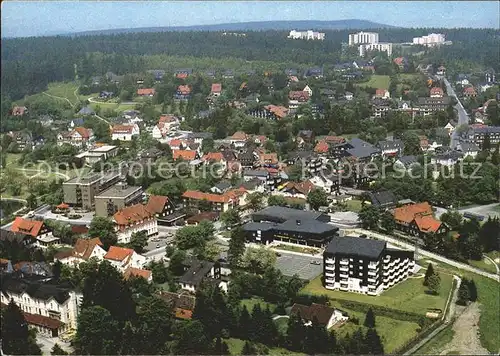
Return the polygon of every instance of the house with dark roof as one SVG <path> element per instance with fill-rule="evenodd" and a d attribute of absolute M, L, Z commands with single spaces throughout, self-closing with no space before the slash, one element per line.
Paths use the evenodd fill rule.
<path fill-rule="evenodd" d="M 404 144 L 400 139 L 396 139 L 394 140 L 390 140 L 378 141 L 377 146 L 380 150 L 383 158 L 396 157 L 401 155 L 404 149 Z"/>
<path fill-rule="evenodd" d="M 372 205 L 378 208 L 390 208 L 395 207 L 398 202 L 398 200 L 395 195 L 391 191 L 385 190 L 379 190 L 381 191 L 373 192 L 374 191 L 367 192 L 368 197 Z"/>
<path fill-rule="evenodd" d="M 369 143 L 361 139 L 355 137 L 348 141 L 345 145 L 345 155 L 349 157 L 353 157 L 356 161 L 370 161 L 376 156 L 380 155 L 381 150 Z"/>
<path fill-rule="evenodd" d="M 437 164 L 450 167 L 455 165 L 459 162 L 464 158 L 464 153 L 459 151 L 448 151 L 438 154 L 437 154 L 431 158 L 431 164 Z"/>
<path fill-rule="evenodd" d="M 417 156 L 411 155 L 406 155 L 398 158 L 394 163 L 394 168 L 396 168 L 403 171 L 412 168 L 419 166 L 420 166 L 420 164 Z"/>
<path fill-rule="evenodd" d="M 465 158 L 469 156 L 473 158 L 475 158 L 480 151 L 480 148 L 474 143 L 464 142 L 460 142 L 457 146 L 457 150 L 463 153 L 464 157 Z"/>
<path fill-rule="evenodd" d="M 23 313 L 27 323 L 43 335 L 50 337 L 56 337 L 63 333 L 77 328 L 77 320 L 80 306 L 82 299 L 82 295 L 66 285 L 52 281 L 44 281 L 26 278 L 20 278 L 13 274 L 7 274 L 2 276 L 1 293 L 0 295 L 2 308 L 8 305 L 10 301 L 14 301 L 19 307 Z"/>
<path fill-rule="evenodd" d="M 220 264 L 217 262 L 201 261 L 194 259 L 190 266 L 180 278 L 178 282 L 182 290 L 188 291 L 192 293 L 196 293 L 196 290 L 200 287 L 201 283 L 210 279 L 215 280 L 219 280 L 221 276 Z"/>
<path fill-rule="evenodd" d="M 303 75 L 305 78 L 312 77 L 319 79 L 319 78 L 323 78 L 323 68 L 319 67 L 312 67 L 314 68 L 309 68 L 305 70 L 304 75 Z"/>
<path fill-rule="evenodd" d="M 323 284 L 326 289 L 365 294 L 375 296 L 405 279 L 413 272 L 414 264 L 414 252 L 405 250 L 388 248 L 386 242 L 359 237 L 349 237 L 334 237 L 327 246 L 323 254 Z"/>
<path fill-rule="evenodd" d="M 146 204 L 146 209 L 157 217 L 164 217 L 171 214 L 175 211 L 175 207 L 171 200 L 167 196 L 150 195 Z"/>
<path fill-rule="evenodd" d="M 295 303 L 290 310 L 290 314 L 298 317 L 301 319 L 305 326 L 311 326 L 314 322 L 325 327 L 327 330 L 337 324 L 345 322 L 348 320 L 348 316 L 340 311 L 322 304 L 313 303 L 309 306 L 301 304 Z"/>

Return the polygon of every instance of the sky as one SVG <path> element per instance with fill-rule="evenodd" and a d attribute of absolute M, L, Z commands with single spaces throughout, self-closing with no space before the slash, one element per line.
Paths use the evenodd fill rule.
<path fill-rule="evenodd" d="M 182 26 L 255 21 L 295 20 L 313 20 L 330 21 L 348 19 L 357 19 L 368 20 L 389 25 L 407 27 L 452 27 L 499 28 L 500 2 L 494 1 L 309 1 L 296 2 L 292 1 L 131 1 L 20 1 L 9 0 L 1 2 L 1 27 L 2 37 L 20 37 L 50 35 L 83 31 L 125 28 Z"/>

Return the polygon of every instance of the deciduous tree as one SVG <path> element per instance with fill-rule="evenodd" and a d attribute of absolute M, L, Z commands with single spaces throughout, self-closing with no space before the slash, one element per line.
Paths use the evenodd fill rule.
<path fill-rule="evenodd" d="M 88 233 L 89 237 L 99 237 L 104 246 L 106 250 L 111 246 L 115 245 L 117 242 L 117 235 L 114 228 L 114 223 L 110 219 L 103 217 L 94 217 L 91 222 Z"/>

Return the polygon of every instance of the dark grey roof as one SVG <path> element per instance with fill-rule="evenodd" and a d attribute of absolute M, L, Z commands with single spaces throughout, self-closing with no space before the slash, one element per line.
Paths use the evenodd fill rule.
<path fill-rule="evenodd" d="M 214 265 L 214 262 L 205 261 L 195 261 L 179 280 L 179 282 L 194 285 L 196 286 L 200 284 L 203 279 L 210 271 Z"/>
<path fill-rule="evenodd" d="M 367 257 L 373 259 L 378 259 L 382 253 L 386 246 L 385 242 L 376 240 L 363 238 L 359 237 L 336 237 L 331 240 L 326 249 L 325 252 L 333 254 L 339 254 L 352 255 L 362 257 Z"/>
<path fill-rule="evenodd" d="M 484 127 L 480 127 L 472 128 L 470 129 L 473 134 L 486 133 L 484 134 L 500 133 L 500 126 L 486 126 Z"/>
<path fill-rule="evenodd" d="M 34 238 L 30 235 L 28 235 L 20 233 L 16 233 L 9 230 L 1 229 L 0 230 L 0 241 L 16 241 L 21 242 L 25 240 L 26 239 L 30 240 L 34 240 Z"/>
<path fill-rule="evenodd" d="M 381 191 L 375 192 L 368 192 L 368 196 L 369 196 L 372 203 L 372 205 L 379 207 L 384 207 L 392 205 L 394 205 L 397 203 L 397 199 L 391 191 L 385 190 Z"/>
<path fill-rule="evenodd" d="M 288 68 L 289 69 L 285 69 L 284 73 L 287 75 L 291 76 L 295 76 L 297 75 L 297 71 L 296 69 Z"/>
<path fill-rule="evenodd" d="M 333 225 L 326 223 L 320 222 L 316 220 L 293 220 L 291 219 L 275 226 L 279 228 L 291 231 L 302 232 L 307 233 L 322 234 L 329 231 L 334 232 L 339 230 L 339 228 Z"/>
<path fill-rule="evenodd" d="M 253 214 L 253 221 L 269 221 L 284 222 L 288 220 L 325 220 L 329 221 L 329 216 L 324 214 L 320 212 L 312 211 L 307 211 L 277 206 L 269 206 Z"/>
<path fill-rule="evenodd" d="M 351 148 L 346 150 L 349 155 L 359 158 L 364 158 L 369 157 L 380 152 L 380 150 L 369 143 L 365 141 L 358 138 L 353 138 L 347 143 Z"/>
<path fill-rule="evenodd" d="M 53 297 L 59 304 L 64 303 L 69 297 L 69 288 L 61 286 L 56 284 L 46 283 L 38 281 L 34 281 L 12 277 L 2 276 L 2 284 L 1 288 L 3 292 L 17 294 L 21 294 L 25 292 L 33 298 L 46 301 Z"/>
<path fill-rule="evenodd" d="M 199 138 L 204 139 L 211 138 L 213 137 L 213 133 L 209 132 L 193 132 L 188 134 L 188 138 L 192 139 Z"/>
<path fill-rule="evenodd" d="M 268 172 L 267 170 L 246 170 L 248 171 L 244 171 L 243 175 L 246 176 L 263 177 L 267 177 L 269 173 Z"/>
<path fill-rule="evenodd" d="M 252 190 L 259 186 L 263 185 L 263 181 L 257 178 L 254 178 L 241 184 L 241 186 L 248 190 Z"/>
<path fill-rule="evenodd" d="M 412 155 L 407 155 L 409 156 L 401 156 L 398 160 L 407 167 L 414 163 L 416 163 L 418 162 L 418 158 L 416 156 Z"/>
<path fill-rule="evenodd" d="M 418 105 L 448 105 L 450 102 L 450 97 L 446 96 L 444 97 L 419 97 L 418 100 Z"/>
<path fill-rule="evenodd" d="M 465 142 L 461 142 L 458 146 L 457 150 L 458 149 L 463 152 L 476 152 L 480 151 L 480 149 L 476 144 L 472 143 Z"/>
<path fill-rule="evenodd" d="M 275 226 L 275 225 L 267 223 L 253 222 L 249 222 L 243 225 L 243 230 L 248 231 L 256 231 L 260 230 L 261 231 L 265 231 L 269 230 Z"/>
<path fill-rule="evenodd" d="M 456 151 L 450 151 L 442 154 L 436 155 L 436 159 L 441 160 L 449 160 L 449 159 L 453 160 L 457 160 L 463 157 L 463 153 Z"/>
<path fill-rule="evenodd" d="M 403 149 L 404 147 L 404 143 L 399 139 L 395 139 L 397 140 L 393 140 L 379 141 L 377 145 L 378 145 L 379 148 L 383 150 L 398 149 Z"/>
<path fill-rule="evenodd" d="M 221 190 L 225 190 L 230 188 L 231 187 L 231 183 L 230 182 L 222 181 L 224 182 L 220 182 L 214 185 L 214 187 L 219 189 Z"/>

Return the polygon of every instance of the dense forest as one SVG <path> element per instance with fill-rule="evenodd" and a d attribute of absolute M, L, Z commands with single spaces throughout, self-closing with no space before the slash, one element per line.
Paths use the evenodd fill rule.
<path fill-rule="evenodd" d="M 247 32 L 245 37 L 235 36 L 222 36 L 220 32 L 183 32 L 133 33 L 110 35 L 66 37 L 61 36 L 6 39 L 2 40 L 2 94 L 16 100 L 25 95 L 43 91 L 49 82 L 73 80 L 76 74 L 84 77 L 103 74 L 110 70 L 118 75 L 150 69 L 161 69 L 172 70 L 167 63 L 159 68 L 148 68 L 148 56 L 163 55 L 182 57 L 210 58 L 222 60 L 237 59 L 248 61 L 248 67 L 241 70 L 252 69 L 252 61 L 266 61 L 276 63 L 293 63 L 297 66 L 304 65 L 330 66 L 354 55 L 356 51 L 343 51 L 342 43 L 346 42 L 349 34 L 356 30 L 340 30 L 338 31 L 326 31 L 326 41 L 308 41 L 286 40 L 286 31 Z M 411 42 L 412 38 L 432 32 L 441 32 L 446 34 L 448 40 L 454 41 L 452 46 L 445 46 L 426 55 L 429 61 L 447 63 L 458 61 L 479 64 L 484 67 L 499 70 L 498 58 L 491 53 L 500 46 L 499 31 L 492 29 L 379 29 L 380 40 L 397 43 Z"/>

